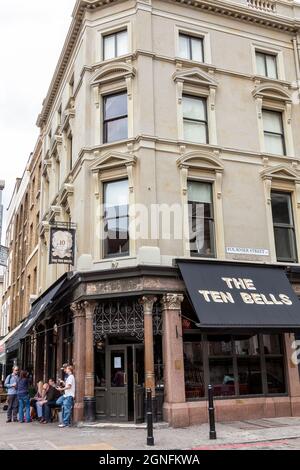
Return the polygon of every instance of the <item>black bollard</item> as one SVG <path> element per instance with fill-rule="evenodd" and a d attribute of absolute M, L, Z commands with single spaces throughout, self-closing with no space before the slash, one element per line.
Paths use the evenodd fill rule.
<path fill-rule="evenodd" d="M 218 439 L 217 438 L 215 426 L 215 414 L 213 396 L 213 389 L 212 385 L 209 385 L 208 388 L 208 399 L 209 405 L 208 409 L 209 413 L 209 427 L 210 425 L 209 438 L 212 440 Z"/>
<path fill-rule="evenodd" d="M 151 389 L 147 389 L 147 401 L 146 399 L 147 405 L 147 445 L 150 446 L 154 446 L 153 426 L 153 417 L 152 398 L 152 391 Z"/>

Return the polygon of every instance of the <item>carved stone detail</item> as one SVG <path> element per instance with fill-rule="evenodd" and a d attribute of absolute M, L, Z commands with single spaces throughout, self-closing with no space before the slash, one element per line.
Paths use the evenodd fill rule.
<path fill-rule="evenodd" d="M 181 294 L 174 294 L 168 293 L 170 294 L 165 294 L 162 299 L 162 304 L 163 310 L 181 310 L 181 304 L 184 300 L 184 296 Z"/>

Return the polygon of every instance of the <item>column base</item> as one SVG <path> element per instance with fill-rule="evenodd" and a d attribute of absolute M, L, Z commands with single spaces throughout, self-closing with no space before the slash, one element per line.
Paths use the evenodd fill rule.
<path fill-rule="evenodd" d="M 166 403 L 165 401 L 163 408 L 164 420 L 168 422 L 171 426 L 175 428 L 186 427 L 190 425 L 189 412 L 188 407 L 186 402 L 180 403 Z"/>
<path fill-rule="evenodd" d="M 87 422 L 95 422 L 96 418 L 96 398 L 94 397 L 84 397 L 84 420 Z"/>

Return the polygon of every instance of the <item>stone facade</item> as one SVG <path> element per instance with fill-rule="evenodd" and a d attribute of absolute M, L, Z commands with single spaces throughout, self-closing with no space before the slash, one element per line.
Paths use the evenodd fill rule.
<path fill-rule="evenodd" d="M 93 348 L 91 312 L 86 302 L 135 294 L 144 305 L 146 386 L 154 392 L 152 307 L 158 295 L 163 317 L 163 351 L 165 366 L 165 417 L 174 426 L 193 424 L 207 419 L 206 402 L 185 402 L 181 309 L 184 287 L 176 274 L 166 278 L 161 272 L 173 268 L 174 258 L 191 258 L 188 214 L 184 211 L 172 227 L 170 238 L 154 231 L 156 220 L 138 219 L 149 236 L 137 237 L 140 228 L 134 210 L 129 216 L 132 228 L 128 251 L 124 256 L 106 256 L 102 238 L 105 227 L 103 208 L 105 186 L 108 182 L 124 180 L 128 182 L 128 207 L 142 206 L 150 213 L 153 206 L 167 206 L 170 212 L 188 205 L 190 181 L 210 184 L 214 231 L 214 258 L 219 261 L 290 264 L 279 259 L 276 252 L 271 200 L 272 190 L 290 195 L 290 213 L 295 241 L 293 264 L 299 264 L 300 244 L 300 174 L 299 93 L 300 5 L 290 0 L 259 1 L 243 0 L 217 2 L 210 0 L 181 1 L 141 0 L 113 1 L 77 0 L 71 27 L 37 122 L 42 134 L 27 169 L 25 188 L 17 204 L 8 231 L 13 276 L 4 301 L 10 296 L 12 329 L 27 315 L 30 295 L 44 292 L 69 269 L 62 265 L 48 265 L 50 225 L 54 223 L 73 223 L 76 227 L 76 249 L 74 275 L 79 281 L 64 307 L 72 311 L 74 331 L 73 357 L 76 373 L 80 383 L 75 409 L 76 419 L 82 419 L 86 402 L 92 403 Z M 235 417 L 264 416 L 299 413 L 300 388 L 298 370 L 288 362 L 290 347 L 286 346 L 290 397 L 247 399 L 247 408 L 242 400 L 218 401 L 217 414 L 220 419 L 232 419 L 232 405 L 235 410 Z M 113 141 L 107 140 L 107 118 L 104 112 L 108 95 L 125 94 L 126 110 L 126 137 Z M 282 151 L 270 152 L 270 131 L 266 127 L 266 112 L 279 119 L 275 138 L 281 141 Z M 186 115 L 187 98 L 197 100 L 206 110 L 201 118 L 189 119 Z M 186 120 L 205 126 L 205 137 L 198 143 L 187 134 Z M 129 276 L 128 270 L 150 265 L 162 271 L 152 276 Z M 202 47 L 202 59 L 193 57 L 192 40 Z M 119 54 L 117 34 L 124 31 L 127 39 Z M 105 40 L 112 37 L 114 51 L 105 56 Z M 182 52 L 182 37 L 190 45 L 187 54 Z M 33 237 L 38 224 L 39 238 Z M 173 236 L 178 227 L 180 236 Z M 41 187 L 32 183 L 41 181 Z"/>

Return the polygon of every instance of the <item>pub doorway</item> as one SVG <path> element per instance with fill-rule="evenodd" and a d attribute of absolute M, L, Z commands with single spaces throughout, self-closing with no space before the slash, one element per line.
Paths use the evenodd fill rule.
<path fill-rule="evenodd" d="M 96 412 L 97 419 L 106 419 L 110 421 L 123 422 L 131 422 L 140 423 L 144 421 L 144 348 L 143 344 L 135 343 L 112 344 L 109 342 L 102 351 L 96 350 L 95 355 L 95 370 L 96 374 L 95 378 Z"/>

